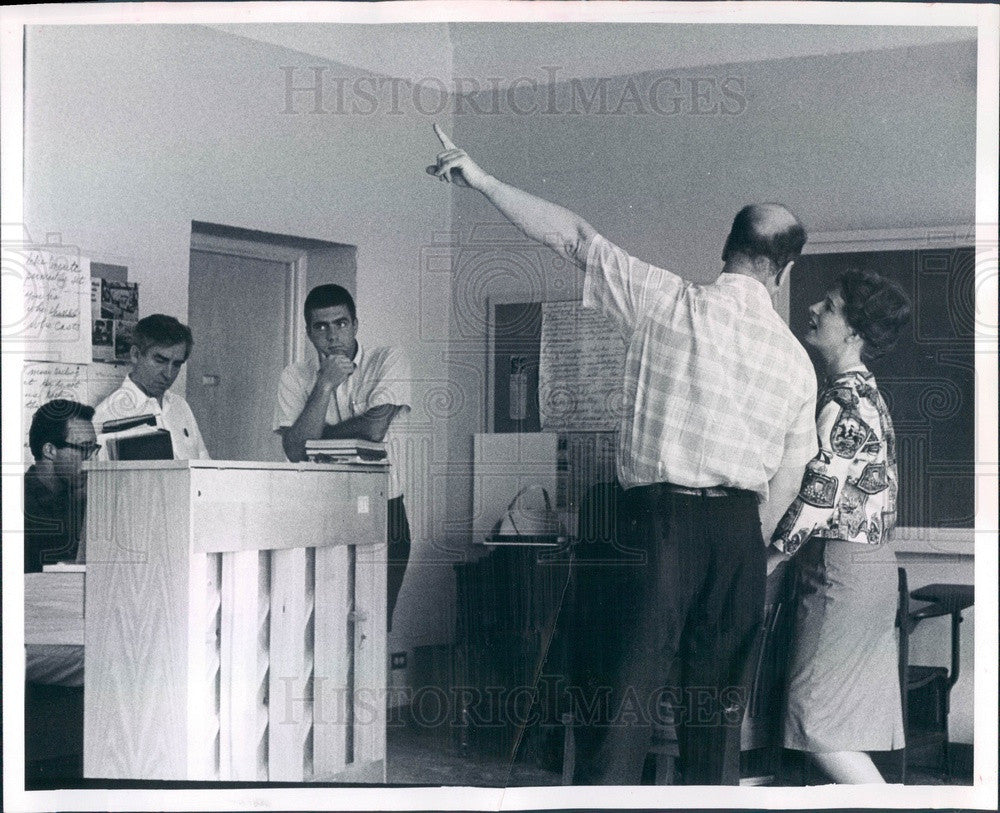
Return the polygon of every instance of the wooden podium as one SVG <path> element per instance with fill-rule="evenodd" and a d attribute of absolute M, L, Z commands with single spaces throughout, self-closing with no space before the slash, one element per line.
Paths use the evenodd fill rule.
<path fill-rule="evenodd" d="M 385 782 L 386 684 L 386 466 L 323 465 L 209 461 L 152 461 L 89 463 L 85 600 L 84 776 L 90 778 L 227 781 L 282 781 Z"/>

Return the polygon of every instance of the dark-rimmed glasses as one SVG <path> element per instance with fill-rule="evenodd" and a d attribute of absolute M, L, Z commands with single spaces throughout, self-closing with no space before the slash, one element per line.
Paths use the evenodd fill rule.
<path fill-rule="evenodd" d="M 71 448 L 79 452 L 85 460 L 90 458 L 101 449 L 101 444 L 92 443 L 84 444 L 78 444 L 65 441 L 57 445 L 61 448 Z"/>

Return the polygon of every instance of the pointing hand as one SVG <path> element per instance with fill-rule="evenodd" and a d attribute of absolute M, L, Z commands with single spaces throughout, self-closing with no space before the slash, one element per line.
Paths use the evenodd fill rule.
<path fill-rule="evenodd" d="M 441 129 L 438 125 L 434 123 L 433 128 L 444 150 L 436 156 L 436 164 L 426 168 L 426 172 L 437 177 L 441 180 L 461 186 L 479 189 L 488 176 L 468 155 L 464 150 L 459 149 Z"/>

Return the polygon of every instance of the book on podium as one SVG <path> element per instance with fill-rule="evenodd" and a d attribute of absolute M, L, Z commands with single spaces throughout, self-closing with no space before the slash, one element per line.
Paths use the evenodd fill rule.
<path fill-rule="evenodd" d="M 174 458 L 171 436 L 167 430 L 159 426 L 155 415 L 148 414 L 109 421 L 102 424 L 98 442 L 106 448 L 108 460 L 168 460 Z"/>
<path fill-rule="evenodd" d="M 306 441 L 305 448 L 307 459 L 311 462 L 344 462 L 368 464 L 384 464 L 387 460 L 386 444 L 382 442 L 376 442 L 357 439 L 319 439 Z"/>

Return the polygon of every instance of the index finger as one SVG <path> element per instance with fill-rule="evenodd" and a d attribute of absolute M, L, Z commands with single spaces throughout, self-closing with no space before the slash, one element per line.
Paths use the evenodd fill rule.
<path fill-rule="evenodd" d="M 441 129 L 438 124 L 434 123 L 433 128 L 442 145 L 446 149 L 456 149 L 455 145 L 445 133 Z"/>

